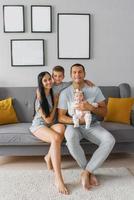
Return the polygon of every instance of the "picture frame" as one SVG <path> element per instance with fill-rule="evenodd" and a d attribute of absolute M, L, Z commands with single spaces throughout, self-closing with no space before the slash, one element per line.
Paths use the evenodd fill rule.
<path fill-rule="evenodd" d="M 57 28 L 58 32 L 57 37 L 57 43 L 58 51 L 57 49 L 58 55 L 58 59 L 90 59 L 90 14 L 83 13 L 85 14 L 79 13 L 58 13 L 57 16 Z"/>
<path fill-rule="evenodd" d="M 3 27 L 5 33 L 20 33 L 25 32 L 25 28 L 24 15 L 24 5 L 3 5 L 3 25 L 4 29 Z"/>
<path fill-rule="evenodd" d="M 31 8 L 31 32 L 34 33 L 51 33 L 52 31 L 52 6 L 46 5 L 32 5 Z"/>
<path fill-rule="evenodd" d="M 44 40 L 42 39 L 13 39 L 9 42 L 11 42 L 11 66 L 44 66 L 45 64 L 44 46 Z"/>

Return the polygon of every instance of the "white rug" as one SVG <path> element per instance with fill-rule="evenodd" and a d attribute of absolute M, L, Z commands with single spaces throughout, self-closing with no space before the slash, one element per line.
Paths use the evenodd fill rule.
<path fill-rule="evenodd" d="M 101 168 L 96 171 L 96 174 L 100 181 L 102 185 L 96 187 L 89 191 L 84 190 L 81 185 L 79 179 L 81 171 L 80 169 L 68 169 L 62 170 L 65 181 L 67 184 L 70 191 L 70 195 L 66 196 L 67 195 L 58 194 L 56 189 L 53 183 L 54 179 L 53 172 L 45 170 L 33 170 L 29 169 L 23 170 L 18 170 L 0 169 L 0 200 L 134 200 L 134 176 L 125 168 Z"/>

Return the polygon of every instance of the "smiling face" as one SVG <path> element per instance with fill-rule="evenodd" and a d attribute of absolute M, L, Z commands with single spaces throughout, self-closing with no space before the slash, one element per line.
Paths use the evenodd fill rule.
<path fill-rule="evenodd" d="M 53 71 L 52 76 L 53 79 L 55 84 L 58 85 L 63 81 L 64 77 L 63 72 L 57 71 Z"/>
<path fill-rule="evenodd" d="M 82 91 L 76 91 L 74 94 L 74 100 L 78 102 L 82 102 L 84 99 L 84 95 Z"/>
<path fill-rule="evenodd" d="M 45 89 L 51 89 L 52 87 L 52 79 L 50 75 L 46 73 L 43 77 L 42 79 L 42 83 Z"/>
<path fill-rule="evenodd" d="M 84 81 L 85 73 L 82 67 L 83 66 L 79 66 L 75 65 L 76 66 L 73 66 L 71 71 L 71 75 L 73 82 L 77 83 L 78 84 L 85 82 Z"/>

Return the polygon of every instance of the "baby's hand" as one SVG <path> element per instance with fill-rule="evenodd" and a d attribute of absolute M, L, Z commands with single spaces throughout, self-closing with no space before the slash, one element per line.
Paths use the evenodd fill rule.
<path fill-rule="evenodd" d="M 96 109 L 98 107 L 98 103 L 94 103 L 96 102 L 92 103 L 92 107 L 93 105 Z"/>

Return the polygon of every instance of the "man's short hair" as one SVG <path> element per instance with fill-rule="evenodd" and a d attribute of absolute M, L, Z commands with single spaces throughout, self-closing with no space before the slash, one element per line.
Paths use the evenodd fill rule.
<path fill-rule="evenodd" d="M 62 66 L 58 65 L 54 67 L 52 71 L 55 72 L 53 71 L 58 72 L 62 72 L 64 76 L 64 68 Z"/>
<path fill-rule="evenodd" d="M 82 67 L 84 73 L 85 75 L 85 68 L 82 64 L 78 63 L 74 64 L 73 64 L 70 69 L 70 75 L 72 73 L 72 69 L 74 66 L 78 67 Z"/>

